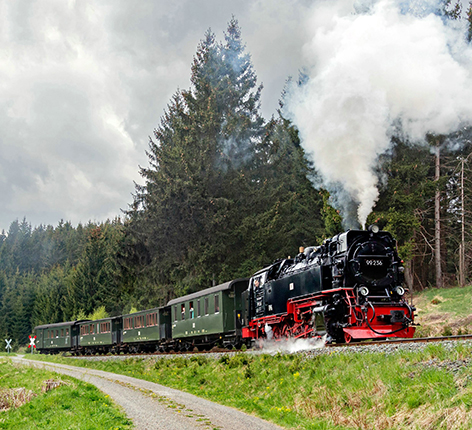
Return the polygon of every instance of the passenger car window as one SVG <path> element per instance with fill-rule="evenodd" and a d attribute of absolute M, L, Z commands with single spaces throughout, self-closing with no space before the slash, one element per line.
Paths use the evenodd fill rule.
<path fill-rule="evenodd" d="M 193 302 L 192 300 L 189 304 L 189 317 L 190 319 L 194 319 L 194 313 Z"/>

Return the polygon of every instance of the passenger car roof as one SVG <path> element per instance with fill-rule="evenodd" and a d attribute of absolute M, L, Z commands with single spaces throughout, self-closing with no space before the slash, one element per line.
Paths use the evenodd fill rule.
<path fill-rule="evenodd" d="M 169 306 L 176 304 L 185 302 L 189 300 L 196 299 L 207 295 L 216 293 L 220 291 L 223 291 L 232 289 L 233 285 L 237 283 L 246 282 L 246 283 L 250 280 L 247 278 L 242 278 L 234 280 L 225 283 L 196 292 L 188 295 L 184 296 L 171 300 L 166 305 Z"/>
<path fill-rule="evenodd" d="M 34 330 L 38 329 L 51 328 L 57 328 L 65 326 L 70 326 L 81 322 L 88 321 L 90 320 L 77 320 L 75 321 L 64 322 L 49 324 L 45 324 L 38 326 L 34 327 Z"/>

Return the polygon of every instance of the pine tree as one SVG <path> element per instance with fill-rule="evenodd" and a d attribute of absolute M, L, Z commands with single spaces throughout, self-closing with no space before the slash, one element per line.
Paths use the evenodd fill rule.
<path fill-rule="evenodd" d="M 401 257 L 406 261 L 407 277 L 410 283 L 418 289 L 426 287 L 429 283 L 434 281 L 430 274 L 435 272 L 430 265 L 434 240 L 434 194 L 436 188 L 434 182 L 434 158 L 427 147 L 413 146 L 398 139 L 394 139 L 394 149 L 391 158 L 385 155 L 381 169 L 384 174 L 384 181 L 380 191 L 379 199 L 373 211 L 368 219 L 368 223 L 376 223 L 383 229 L 391 232 L 398 242 L 398 250 Z"/>
<path fill-rule="evenodd" d="M 106 223 L 91 230 L 89 240 L 77 265 L 72 272 L 68 301 L 64 306 L 68 314 L 82 311 L 86 314 L 90 314 L 100 306 L 105 306 L 107 312 L 111 314 L 119 314 L 121 310 L 121 292 L 119 286 L 119 269 L 116 258 L 118 248 L 122 239 L 120 222 L 114 224 Z"/>
<path fill-rule="evenodd" d="M 74 311 L 67 312 L 66 304 L 67 300 L 69 280 L 68 275 L 71 269 L 69 265 L 57 266 L 48 272 L 40 275 L 35 290 L 35 299 L 32 316 L 32 325 L 34 326 L 49 323 L 55 323 L 69 320 Z"/>
<path fill-rule="evenodd" d="M 314 187 L 309 178 L 314 177 L 315 173 L 301 146 L 297 129 L 279 112 L 277 118 L 272 118 L 265 127 L 265 135 L 256 152 L 255 167 L 251 173 L 251 211 L 237 230 L 243 241 L 241 246 L 245 248 L 246 260 L 241 269 L 251 268 L 250 273 L 270 263 L 276 259 L 296 254 L 300 246 L 314 245 L 320 242 L 325 233 L 321 217 L 322 197 Z"/>
<path fill-rule="evenodd" d="M 461 0 L 457 0 L 453 7 L 452 5 L 451 7 L 452 1 L 453 0 L 442 0 L 443 6 L 441 7 L 443 7 L 442 11 L 447 18 L 451 19 L 456 20 L 461 18 L 462 10 L 462 5 Z"/>
<path fill-rule="evenodd" d="M 243 196 L 248 187 L 248 175 L 255 146 L 260 139 L 263 121 L 258 112 L 261 88 L 255 88 L 256 80 L 249 57 L 245 54 L 237 22 L 234 18 L 229 25 L 224 44 L 217 43 L 213 34 L 209 30 L 199 45 L 192 67 L 191 90 L 176 92 L 149 144 L 148 155 L 151 167 L 140 169 L 146 185 L 136 187 L 136 193 L 130 216 L 130 248 L 128 254 L 132 259 L 149 261 L 147 279 L 162 286 L 161 296 L 171 294 L 170 289 L 192 290 L 211 285 L 213 274 L 220 274 L 222 264 L 228 254 L 236 251 L 231 231 L 250 210 Z"/>

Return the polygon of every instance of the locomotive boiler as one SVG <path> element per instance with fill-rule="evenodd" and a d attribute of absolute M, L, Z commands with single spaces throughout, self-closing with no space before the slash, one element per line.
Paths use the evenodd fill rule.
<path fill-rule="evenodd" d="M 375 339 L 391 337 L 412 338 L 414 333 L 414 308 L 405 297 L 404 279 L 402 262 L 397 253 L 396 241 L 389 232 L 379 230 L 375 224 L 367 230 L 349 230 L 324 241 L 322 245 L 304 249 L 294 258 L 280 260 L 251 276 L 248 288 L 243 294 L 243 339 L 274 339 L 320 337 L 326 335 L 327 342 L 341 343 L 356 340 Z"/>

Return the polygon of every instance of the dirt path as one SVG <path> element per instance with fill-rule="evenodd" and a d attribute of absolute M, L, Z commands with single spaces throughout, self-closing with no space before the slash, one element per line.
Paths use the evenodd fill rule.
<path fill-rule="evenodd" d="M 102 371 L 52 363 L 29 360 L 22 357 L 11 357 L 13 361 L 37 367 L 45 368 L 52 371 L 68 375 L 92 384 L 111 397 L 125 412 L 139 430 L 150 429 L 182 430 L 197 429 L 248 430 L 263 430 L 282 429 L 280 427 L 256 417 L 244 413 L 232 408 L 220 405 L 187 393 L 135 378 Z"/>

